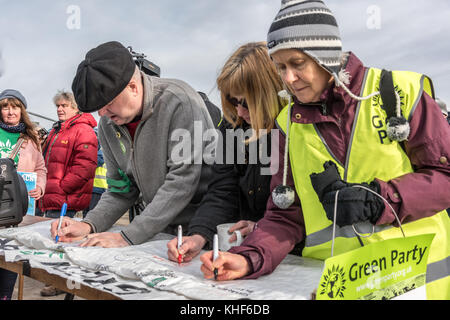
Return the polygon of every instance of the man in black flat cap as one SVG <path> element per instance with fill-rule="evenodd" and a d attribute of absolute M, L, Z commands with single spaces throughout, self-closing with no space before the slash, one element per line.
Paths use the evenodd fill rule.
<path fill-rule="evenodd" d="M 204 150 L 214 148 L 214 142 L 201 141 L 201 150 L 194 149 L 194 128 L 203 134 L 208 130 L 214 129 L 210 116 L 202 99 L 196 91 L 183 81 L 171 79 L 163 79 L 146 75 L 138 69 L 129 51 L 121 43 L 113 41 L 101 45 L 89 51 L 79 66 L 72 85 L 72 90 L 80 110 L 84 112 L 98 112 L 100 119 L 98 129 L 99 140 L 103 148 L 105 162 L 107 167 L 108 190 L 104 193 L 96 207 L 80 222 L 69 219 L 65 219 L 58 234 L 61 241 L 72 242 L 88 236 L 82 246 L 118 247 L 142 243 L 160 232 L 175 234 L 177 225 L 187 225 L 196 208 L 191 199 L 198 198 L 196 191 L 199 184 L 202 168 L 198 161 L 176 161 L 172 154 L 176 153 L 178 140 L 173 141 L 173 135 L 179 130 L 191 136 L 189 147 L 194 151 L 194 158 L 203 156 Z M 141 193 L 146 209 L 119 233 L 106 232 L 134 203 Z M 53 223 L 51 230 L 53 238 L 57 233 L 57 223 Z"/>

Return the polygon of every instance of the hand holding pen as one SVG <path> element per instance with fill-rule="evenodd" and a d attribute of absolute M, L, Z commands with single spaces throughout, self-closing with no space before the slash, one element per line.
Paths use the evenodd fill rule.
<path fill-rule="evenodd" d="M 178 262 L 181 254 L 181 262 L 185 263 L 189 262 L 199 254 L 206 243 L 206 239 L 202 236 L 198 234 L 193 234 L 195 235 L 181 237 L 181 244 L 180 246 L 179 236 L 175 237 L 167 243 L 167 254 L 170 261 Z"/>
<path fill-rule="evenodd" d="M 93 231 L 90 225 L 84 222 L 65 217 L 67 208 L 68 207 L 63 205 L 60 215 L 59 219 L 52 222 L 50 227 L 51 237 L 55 239 L 56 242 L 75 242 L 79 241 L 83 239 Z"/>
<path fill-rule="evenodd" d="M 182 226 L 180 225 L 178 226 L 177 243 L 177 250 L 179 251 L 181 247 L 182 245 Z M 178 253 L 178 264 L 181 264 L 183 257 L 181 253 L 179 252 Z"/>
<path fill-rule="evenodd" d="M 218 235 L 216 234 L 214 234 L 213 241 L 213 264 L 219 257 L 219 252 Z M 215 280 L 217 281 L 218 274 L 218 270 L 216 267 L 213 269 L 214 279 Z"/>
<path fill-rule="evenodd" d="M 241 278 L 245 276 L 250 273 L 250 266 L 246 258 L 239 254 L 235 254 L 228 252 L 219 252 L 217 248 L 215 256 L 214 251 L 215 250 L 204 253 L 200 258 L 202 263 L 201 270 L 203 274 L 206 279 L 212 279 L 220 281 L 232 280 Z"/>
<path fill-rule="evenodd" d="M 55 243 L 58 243 L 59 239 L 59 235 L 58 234 L 61 228 L 62 222 L 65 215 L 67 211 L 67 203 L 64 203 L 61 209 L 60 216 L 57 229 L 55 240 Z"/>

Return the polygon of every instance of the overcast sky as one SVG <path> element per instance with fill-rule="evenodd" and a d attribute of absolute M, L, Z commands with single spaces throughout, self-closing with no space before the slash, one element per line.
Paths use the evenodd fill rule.
<path fill-rule="evenodd" d="M 11 88 L 21 91 L 28 101 L 28 110 L 57 120 L 52 98 L 59 88 L 70 90 L 75 71 L 88 50 L 106 41 L 117 40 L 139 52 L 145 53 L 151 61 L 157 64 L 162 70 L 162 77 L 183 79 L 197 90 L 209 94 L 211 100 L 221 107 L 215 81 L 222 66 L 231 53 L 246 42 L 266 40 L 267 31 L 280 6 L 280 0 L 138 0 L 128 1 L 82 0 L 63 1 L 59 0 L 15 1 L 0 0 L 2 15 L 0 22 L 0 90 Z M 437 96 L 446 101 L 450 107 L 450 0 L 324 0 L 334 13 L 340 27 L 344 50 L 353 52 L 368 66 L 398 70 L 410 70 L 426 74 L 432 78 Z M 48 128 L 52 123 L 40 119 L 41 124 Z"/>

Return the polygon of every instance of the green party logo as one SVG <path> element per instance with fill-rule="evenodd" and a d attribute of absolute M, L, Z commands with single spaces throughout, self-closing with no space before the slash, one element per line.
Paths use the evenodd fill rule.
<path fill-rule="evenodd" d="M 12 145 L 10 140 L 9 139 L 5 142 L 0 141 L 0 154 L 2 158 L 6 158 L 9 156 L 15 145 L 16 144 Z"/>
<path fill-rule="evenodd" d="M 119 141 L 119 144 L 121 149 L 124 155 L 125 153 L 126 155 L 126 149 L 123 143 L 120 139 L 121 138 L 121 134 L 118 130 L 116 133 L 116 136 Z"/>
<path fill-rule="evenodd" d="M 126 153 L 126 149 L 123 143 L 121 142 L 123 141 L 119 141 L 121 149 L 124 154 Z"/>
<path fill-rule="evenodd" d="M 320 285 L 321 289 L 319 295 L 324 295 L 325 294 L 331 299 L 338 297 L 340 298 L 344 298 L 344 292 L 346 288 L 345 283 L 346 283 L 344 270 L 338 264 L 337 266 L 333 265 L 332 268 L 327 270 L 327 274 L 323 276 L 324 281 Z"/>

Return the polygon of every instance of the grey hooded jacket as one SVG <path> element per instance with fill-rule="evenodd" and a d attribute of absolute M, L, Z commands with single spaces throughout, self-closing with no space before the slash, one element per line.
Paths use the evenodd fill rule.
<path fill-rule="evenodd" d="M 189 208 L 198 186 L 202 169 L 202 157 L 206 150 L 215 149 L 216 138 L 204 142 L 201 136 L 206 132 L 215 132 L 211 118 L 203 101 L 199 94 L 187 84 L 180 80 L 162 79 L 142 74 L 144 89 L 143 114 L 132 141 L 126 126 L 118 126 L 108 118 L 102 117 L 99 124 L 99 139 L 103 149 L 107 172 L 108 189 L 102 196 L 96 207 L 90 211 L 83 221 L 89 223 L 96 232 L 105 232 L 134 204 L 140 193 L 146 206 L 142 213 L 135 217 L 133 221 L 122 229 L 121 234 L 129 244 L 141 244 L 158 233 L 166 230 L 169 225 L 187 225 L 196 208 Z M 189 147 L 184 149 L 180 146 Z"/>

